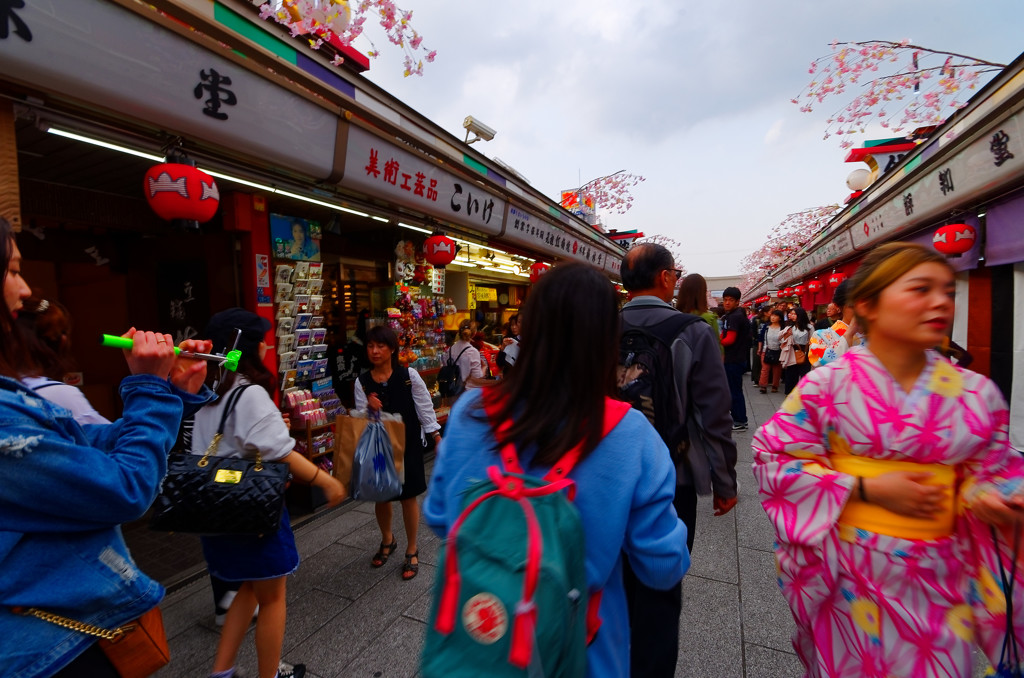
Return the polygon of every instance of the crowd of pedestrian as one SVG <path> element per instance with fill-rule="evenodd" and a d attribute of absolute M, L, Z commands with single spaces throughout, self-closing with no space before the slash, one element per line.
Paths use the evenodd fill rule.
<path fill-rule="evenodd" d="M 747 313 L 738 287 L 725 288 L 720 314 L 708 308 L 705 278 L 681 273 L 670 251 L 655 243 L 635 245 L 621 261 L 626 304 L 604 274 L 582 263 L 557 265 L 536 284 L 505 334 L 500 379 L 486 378 L 471 321 L 464 322 L 446 355 L 461 385 L 442 432 L 423 378 L 398 362 L 398 337 L 387 327 L 365 328 L 339 352 L 338 374 L 350 377 L 355 408 L 399 415 L 404 424 L 404 474 L 398 496 L 405 526 L 402 580 L 418 576 L 420 496 L 424 522 L 446 541 L 436 582 L 422 675 L 470 675 L 485 662 L 507 662 L 525 675 L 673 677 L 678 661 L 683 580 L 694 548 L 699 496 L 710 495 L 715 517 L 729 513 L 738 502 L 736 434 L 750 425 L 742 379 L 748 370 L 761 392 L 785 390 L 783 406 L 753 437 L 754 470 L 764 510 L 775 530 L 779 583 L 796 623 L 793 645 L 808 676 L 969 676 L 973 643 L 997 666 L 1020 668 L 1006 649 L 1023 641 L 1024 605 L 1014 562 L 1024 508 L 1024 459 L 1008 446 L 1006 402 L 991 380 L 950 363 L 954 276 L 944 258 L 920 246 L 896 243 L 873 249 L 816 324 L 806 309 L 782 303 Z M 35 297 L 20 272 L 20 254 L 10 224 L 0 219 L 4 303 L 0 308 L 0 476 L 0 665 L 5 676 L 119 676 L 102 643 L 80 628 L 117 629 L 158 607 L 164 589 L 134 565 L 118 526 L 148 511 L 168 470 L 167 456 L 182 432 L 187 453 L 286 464 L 294 482 L 317 486 L 332 507 L 346 498 L 347 488 L 300 453 L 274 400 L 277 380 L 262 363 L 269 321 L 237 307 L 213 315 L 202 338 L 173 345 L 170 335 L 128 329 L 122 418 L 106 421 L 62 375 L 74 368 L 68 348 L 72 318 L 58 302 Z M 306 668 L 281 663 L 288 576 L 300 566 L 287 509 L 276 529 L 260 534 L 204 536 L 203 553 L 216 586 L 227 586 L 226 615 L 210 676 L 237 677 L 236 658 L 254 616 L 258 676 L 301 678 Z M 381 568 L 399 549 L 390 500 L 374 503 L 381 543 L 368 565 Z M 188 354 L 238 350 L 238 371 L 226 371 Z M 438 449 L 428 482 L 425 454 Z M 524 519 L 497 518 L 511 509 Z M 568 339 L 583 336 L 586 351 Z"/>

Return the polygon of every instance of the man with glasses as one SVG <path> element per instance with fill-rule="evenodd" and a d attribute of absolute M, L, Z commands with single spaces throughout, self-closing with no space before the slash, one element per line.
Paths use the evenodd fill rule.
<path fill-rule="evenodd" d="M 749 428 L 742 385 L 742 375 L 746 371 L 750 344 L 750 324 L 743 310 L 739 305 L 741 293 L 737 287 L 729 286 L 723 292 L 723 306 L 726 312 L 721 320 L 722 344 L 724 348 L 724 366 L 731 398 L 732 431 L 741 431 Z"/>
<path fill-rule="evenodd" d="M 714 494 L 715 515 L 724 515 L 735 505 L 737 493 L 735 466 L 738 454 L 730 433 L 729 397 L 719 344 L 713 328 L 697 316 L 680 312 L 671 305 L 682 271 L 676 269 L 673 255 L 662 245 L 646 243 L 633 246 L 623 259 L 621 270 L 623 285 L 633 295 L 621 311 L 623 346 L 619 355 L 653 347 L 664 360 L 664 374 L 649 373 L 651 380 L 658 380 L 651 394 L 667 394 L 671 401 L 641 408 L 649 416 L 665 415 L 654 425 L 665 442 L 676 469 L 675 510 L 687 527 L 687 546 L 692 553 L 696 522 L 698 494 Z M 667 592 L 646 587 L 636 578 L 626 561 L 623 568 L 631 626 L 631 675 L 655 678 L 674 676 L 678 654 L 681 581 Z M 640 343 L 629 343 L 634 336 Z"/>

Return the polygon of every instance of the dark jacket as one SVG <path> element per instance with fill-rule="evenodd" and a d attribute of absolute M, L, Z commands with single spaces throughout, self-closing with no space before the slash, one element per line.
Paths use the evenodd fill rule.
<path fill-rule="evenodd" d="M 724 349 L 724 362 L 746 364 L 749 359 L 748 352 L 750 345 L 750 323 L 743 308 L 737 307 L 723 316 L 721 320 L 721 327 Z M 736 332 L 736 337 L 732 344 L 725 344 L 724 340 L 730 332 Z"/>
<path fill-rule="evenodd" d="M 721 498 L 731 498 L 737 495 L 736 474 L 737 448 L 731 437 L 730 394 L 717 338 L 707 323 L 695 322 L 684 328 L 672 345 L 674 378 L 680 419 L 685 418 L 689 437 L 687 454 L 676 462 L 677 484 L 694 486 L 699 494 L 713 493 Z M 622 308 L 622 319 L 631 325 L 642 327 L 655 325 L 678 311 L 657 297 L 643 296 L 634 298 Z"/>

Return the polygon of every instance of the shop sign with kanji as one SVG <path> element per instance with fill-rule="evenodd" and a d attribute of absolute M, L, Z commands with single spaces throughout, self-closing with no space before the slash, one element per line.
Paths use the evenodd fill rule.
<path fill-rule="evenodd" d="M 465 225 L 479 232 L 494 235 L 500 234 L 506 204 L 503 198 L 483 189 L 476 181 L 446 171 L 430 159 L 398 146 L 355 126 L 349 128 L 345 170 L 341 185 L 361 189 L 371 196 L 383 198 L 445 220 Z"/>
<path fill-rule="evenodd" d="M 503 239 L 524 244 L 530 249 L 554 255 L 563 258 L 586 262 L 603 269 L 608 255 L 602 250 L 548 222 L 524 210 L 510 205 L 505 219 L 506 225 Z"/>

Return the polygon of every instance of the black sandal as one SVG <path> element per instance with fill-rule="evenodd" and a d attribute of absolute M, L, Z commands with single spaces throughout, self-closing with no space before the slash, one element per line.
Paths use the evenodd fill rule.
<path fill-rule="evenodd" d="M 397 549 L 397 540 L 393 538 L 392 544 L 386 545 L 381 542 L 380 547 L 371 560 L 371 567 L 378 568 L 386 564 L 389 558 Z"/>
<path fill-rule="evenodd" d="M 416 577 L 418 570 L 418 563 L 414 564 L 410 561 L 414 558 L 418 559 L 418 550 L 412 554 L 405 553 L 405 561 L 402 567 L 402 576 L 403 580 L 408 581 Z"/>

